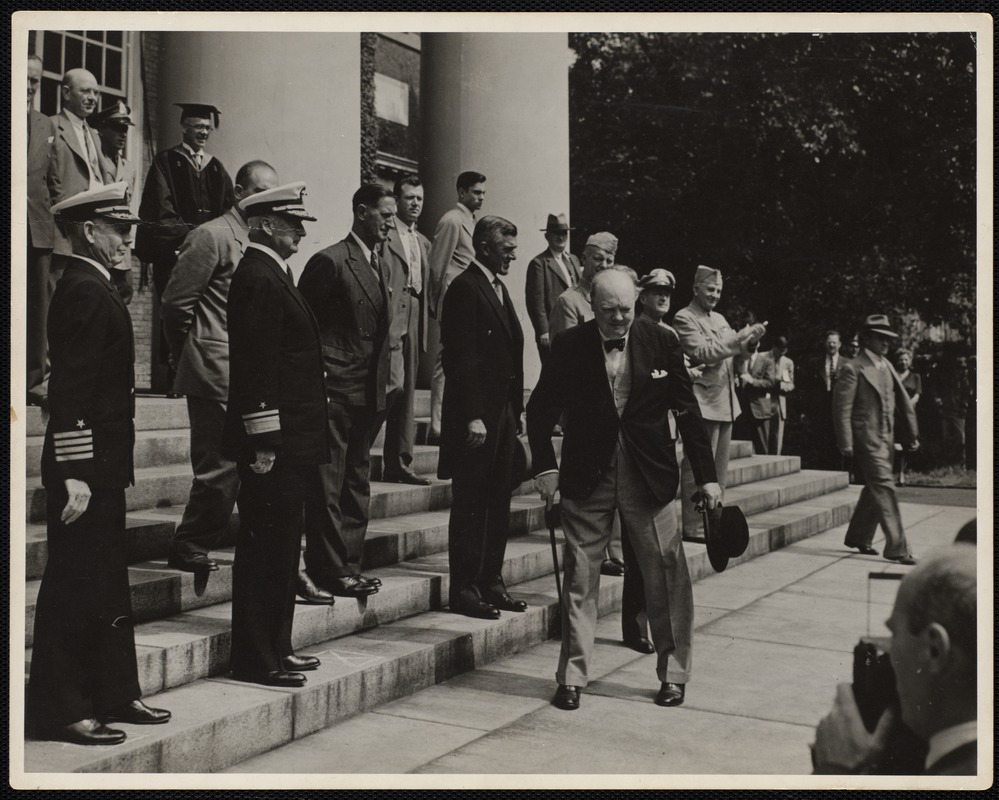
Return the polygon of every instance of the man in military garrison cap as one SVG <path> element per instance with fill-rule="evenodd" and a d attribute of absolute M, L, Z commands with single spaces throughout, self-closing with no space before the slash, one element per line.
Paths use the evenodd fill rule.
<path fill-rule="evenodd" d="M 73 250 L 49 306 L 48 335 L 51 369 L 48 398 L 50 414 L 42 454 L 42 481 L 47 491 L 46 507 L 48 557 L 36 605 L 34 641 L 27 700 L 28 720 L 38 735 L 85 745 L 116 744 L 125 740 L 125 732 L 107 727 L 105 723 L 158 724 L 170 720 L 169 712 L 147 707 L 140 701 L 125 541 L 125 488 L 133 483 L 134 345 L 130 316 L 110 277 L 127 260 L 134 218 L 128 207 L 127 184 L 117 183 L 76 194 L 52 206 L 56 222 Z"/>
<path fill-rule="evenodd" d="M 177 257 L 177 252 L 187 233 L 195 227 L 219 216 L 235 203 L 233 183 L 222 163 L 206 151 L 205 146 L 211 134 L 219 124 L 220 112 L 214 105 L 193 103 L 174 103 L 181 108 L 182 143 L 159 153 L 154 158 L 145 181 L 139 215 L 146 224 L 139 229 L 136 241 L 136 253 L 141 260 L 152 265 L 153 279 L 157 301 L 162 296 Z M 160 347 L 160 364 L 168 364 L 169 346 L 164 338 Z"/>

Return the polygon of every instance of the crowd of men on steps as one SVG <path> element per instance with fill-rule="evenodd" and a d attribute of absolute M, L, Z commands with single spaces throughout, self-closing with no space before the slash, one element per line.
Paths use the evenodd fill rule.
<path fill-rule="evenodd" d="M 449 611 L 487 620 L 528 609 L 526 602 L 511 595 L 502 576 L 512 492 L 525 478 L 524 417 L 536 487 L 550 507 L 559 495 L 566 543 L 561 652 L 553 705 L 578 709 L 594 642 L 600 574 L 625 575 L 622 635 L 629 647 L 657 656 L 658 705 L 682 705 L 691 674 L 693 598 L 682 540 L 703 535 L 695 495 L 710 509 L 724 501 L 731 438 L 743 401 L 752 409 L 753 439 L 759 452 L 781 451 L 781 393 L 793 391 L 793 367 L 778 336 L 770 353 L 758 353 L 766 322 L 733 329 L 716 309 L 724 286 L 720 270 L 697 266 L 691 303 L 665 324 L 676 277 L 660 267 L 643 276 L 615 261 L 619 239 L 605 231 L 588 236 L 579 259 L 569 252 L 567 216 L 551 213 L 544 231 L 549 247 L 527 267 L 527 303 L 543 370 L 524 413 L 523 330 L 504 280 L 516 258 L 518 227 L 503 217 L 482 214 L 487 177 L 471 170 L 456 176 L 456 205 L 439 220 L 432 242 L 416 229 L 425 194 L 419 175 L 403 175 L 392 189 L 366 182 L 353 193 L 348 234 L 309 257 L 297 285 L 288 264 L 311 221 L 304 182 L 284 182 L 270 163 L 249 159 L 231 180 L 223 165 L 203 149 L 221 113 L 210 103 L 179 103 L 183 142 L 153 159 L 137 216 L 131 211 L 129 167 L 96 140 L 88 120 L 118 132 L 132 123 L 124 103 L 94 114 L 98 89 L 91 73 L 72 69 L 62 79 L 63 112 L 48 120 L 30 109 L 41 65 L 29 59 L 29 192 L 45 187 L 50 199 L 29 202 L 29 220 L 46 224 L 29 229 L 28 272 L 44 302 L 28 306 L 47 320 L 46 337 L 30 340 L 42 380 L 32 388 L 49 413 L 41 468 L 47 493 L 48 559 L 38 599 L 28 699 L 29 717 L 41 734 L 85 745 L 121 743 L 126 734 L 106 723 L 159 724 L 171 716 L 139 700 L 125 545 L 125 488 L 134 481 L 134 341 L 126 301 L 132 225 L 142 257 L 153 265 L 176 392 L 186 397 L 191 426 L 192 489 L 169 556 L 170 566 L 205 578 L 219 566 L 209 555 L 225 531 L 237 499 L 240 510 L 233 574 L 231 669 L 235 679 L 277 687 L 301 687 L 320 659 L 293 653 L 291 635 L 296 600 L 331 606 L 337 597 L 363 599 L 378 592 L 382 582 L 361 569 L 370 502 L 370 450 L 382 423 L 387 423 L 383 480 L 416 485 L 432 483 L 413 469 L 415 373 L 431 317 L 441 329 L 441 348 L 432 383 L 430 441 L 440 445 L 438 477 L 452 480 L 449 544 Z M 885 355 L 896 335 L 883 314 L 865 319 L 860 354 L 838 366 L 830 410 L 838 450 L 858 463 L 865 485 L 844 544 L 868 555 L 879 523 L 888 535 L 884 558 L 912 565 L 892 484 L 893 437 L 916 447 L 915 418 L 905 389 Z M 561 464 L 556 460 L 552 435 L 564 435 Z M 304 528 L 304 570 L 298 567 Z"/>

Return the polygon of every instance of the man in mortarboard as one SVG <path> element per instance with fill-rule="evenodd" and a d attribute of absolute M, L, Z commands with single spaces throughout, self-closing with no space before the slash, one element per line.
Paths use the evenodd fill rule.
<path fill-rule="evenodd" d="M 146 707 L 140 700 L 125 540 L 125 488 L 133 483 L 134 399 L 134 341 L 130 315 L 112 283 L 111 273 L 128 261 L 132 225 L 139 220 L 129 211 L 127 184 L 118 183 L 81 192 L 52 206 L 55 219 L 72 250 L 50 305 L 48 336 L 51 367 L 48 398 L 50 414 L 42 454 L 42 482 L 47 491 L 47 561 L 36 604 L 33 648 L 27 704 L 29 722 L 38 735 L 85 745 L 109 745 L 125 741 L 125 733 L 105 723 L 155 724 L 169 721 L 170 712 Z"/>
<path fill-rule="evenodd" d="M 219 216 L 235 203 L 233 183 L 222 163 L 205 150 L 210 135 L 219 126 L 220 112 L 213 104 L 174 103 L 181 108 L 182 143 L 156 154 L 145 181 L 139 215 L 146 224 L 140 227 L 136 241 L 136 253 L 141 260 L 152 265 L 153 280 L 157 301 L 162 296 L 177 258 L 177 252 L 187 233 L 195 227 Z M 166 340 L 160 342 L 160 364 L 167 364 L 169 350 Z"/>

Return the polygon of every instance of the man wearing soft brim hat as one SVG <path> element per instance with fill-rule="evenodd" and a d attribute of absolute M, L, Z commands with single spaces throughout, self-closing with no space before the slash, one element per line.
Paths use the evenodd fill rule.
<path fill-rule="evenodd" d="M 548 354 L 550 346 L 549 316 L 556 300 L 565 291 L 578 284 L 581 268 L 578 259 L 567 250 L 568 237 L 571 230 L 565 214 L 548 214 L 547 226 L 543 231 L 550 247 L 532 259 L 528 266 L 526 282 L 525 297 L 528 313 L 535 331 L 536 342 L 542 362 Z"/>
<path fill-rule="evenodd" d="M 125 741 L 125 732 L 105 726 L 107 722 L 154 724 L 168 722 L 170 712 L 146 707 L 140 700 L 125 539 L 125 488 L 134 482 L 132 453 L 134 440 L 134 342 L 130 316 L 112 281 L 110 272 L 127 262 L 132 225 L 139 220 L 129 212 L 127 185 L 119 182 L 77 194 L 53 205 L 52 212 L 72 250 L 51 302 L 48 329 L 51 374 L 49 382 L 49 417 L 42 454 L 42 482 L 46 489 L 48 557 L 35 609 L 35 629 L 27 703 L 29 721 L 40 735 L 84 745 L 110 745 Z"/>
<path fill-rule="evenodd" d="M 838 447 L 845 457 L 854 458 L 863 478 L 864 485 L 846 533 L 844 544 L 866 555 L 878 555 L 872 544 L 879 522 L 885 531 L 886 539 L 883 557 L 906 565 L 915 563 L 906 541 L 894 488 L 892 468 L 894 439 L 896 435 L 902 445 L 910 450 L 918 449 L 918 427 L 914 409 L 898 375 L 887 356 L 890 345 L 899 338 L 891 328 L 887 315 L 875 314 L 867 317 L 861 332 L 861 350 L 854 359 L 842 361 L 837 376 L 833 398 L 833 419 Z"/>

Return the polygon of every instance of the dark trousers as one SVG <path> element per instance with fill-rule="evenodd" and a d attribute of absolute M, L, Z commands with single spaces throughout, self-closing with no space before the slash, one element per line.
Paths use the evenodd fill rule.
<path fill-rule="evenodd" d="M 230 664 L 234 676 L 254 678 L 281 668 L 281 658 L 292 654 L 291 634 L 295 603 L 295 579 L 297 575 L 305 506 L 322 502 L 322 491 L 316 465 L 284 466 L 279 456 L 270 472 L 260 475 L 243 465 L 239 467 L 240 488 L 239 501 L 242 522 L 238 535 L 233 571 L 232 636 Z"/>
<path fill-rule="evenodd" d="M 217 545 L 226 532 L 239 490 L 240 482 L 236 463 L 221 456 L 221 443 L 226 413 L 224 405 L 217 401 L 188 396 L 187 401 L 190 424 L 190 443 L 191 462 L 194 476 L 188 502 L 174 536 L 174 552 L 184 555 L 199 553 L 206 554 Z"/>
<path fill-rule="evenodd" d="M 648 638 L 648 622 L 646 610 L 645 585 L 639 564 L 626 527 L 622 518 L 621 523 L 621 538 L 622 550 L 626 567 L 623 584 L 621 619 L 622 638 L 626 640 L 638 638 Z"/>
<path fill-rule="evenodd" d="M 367 408 L 330 402 L 328 423 L 331 439 L 331 463 L 319 467 L 324 499 L 323 508 L 307 509 L 305 563 L 306 571 L 313 580 L 321 584 L 336 578 L 359 574 L 365 534 L 367 529 L 370 498 L 370 450 L 373 439 L 384 419 L 384 412 L 374 412 Z"/>
<path fill-rule="evenodd" d="M 413 335 L 412 331 L 401 339 L 404 376 L 401 390 L 387 400 L 387 409 L 386 428 L 383 452 L 383 475 L 391 475 L 412 464 L 416 430 L 414 410 L 415 387 L 419 356 L 419 346 L 418 335 Z M 418 304 L 414 300 L 411 304 L 419 312 Z"/>
<path fill-rule="evenodd" d="M 175 369 L 170 366 L 170 351 L 169 342 L 163 329 L 161 320 L 156 343 L 156 363 L 160 368 L 154 377 L 155 388 L 167 392 L 172 391 L 172 386 L 175 375 Z M 176 257 L 151 263 L 152 274 L 158 319 L 161 299 L 169 281 L 170 276 L 176 263 Z"/>
<path fill-rule="evenodd" d="M 29 234 L 27 258 L 26 287 L 26 362 L 27 377 L 26 387 L 29 398 L 40 399 L 47 394 L 48 361 L 47 356 L 47 318 L 49 303 L 55 287 L 55 277 L 51 272 L 52 252 L 51 248 L 43 249 L 32 247 Z"/>
<path fill-rule="evenodd" d="M 749 420 L 752 427 L 752 440 L 755 453 L 765 455 L 769 454 L 769 445 L 771 418 L 769 417 L 761 419 L 750 415 Z"/>
<path fill-rule="evenodd" d="M 513 460 L 516 443 L 516 419 L 512 406 L 507 402 L 493 430 L 487 423 L 487 438 L 481 447 L 464 451 L 456 461 L 452 482 L 452 501 L 449 523 L 449 553 L 450 595 L 452 599 L 467 590 L 482 592 L 506 591 L 501 574 L 509 529 Z"/>
<path fill-rule="evenodd" d="M 27 704 L 29 721 L 40 729 L 56 728 L 101 715 L 141 697 L 138 681 L 125 542 L 125 490 L 94 488 L 85 514 L 68 526 L 59 521 L 68 496 L 62 486 L 49 487 L 47 502 L 47 529 L 48 557 L 36 604 L 34 636 Z"/>

